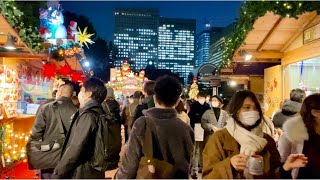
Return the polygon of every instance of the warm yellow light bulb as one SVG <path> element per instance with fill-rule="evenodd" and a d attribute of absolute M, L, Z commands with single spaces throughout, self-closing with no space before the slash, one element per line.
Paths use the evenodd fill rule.
<path fill-rule="evenodd" d="M 22 158 L 24 158 L 25 157 L 25 153 L 23 153 L 19 156 Z"/>
<path fill-rule="evenodd" d="M 8 146 L 8 149 L 12 149 L 12 146 Z"/>
<path fill-rule="evenodd" d="M 14 146 L 15 148 L 19 146 L 17 145 L 16 143 Z"/>
<path fill-rule="evenodd" d="M 10 125 L 8 123 L 6 126 L 7 129 L 10 129 Z"/>
<path fill-rule="evenodd" d="M 18 156 L 14 155 L 16 156 L 13 156 L 13 159 L 16 160 L 18 159 Z"/>
<path fill-rule="evenodd" d="M 16 151 L 13 151 L 12 154 L 16 154 Z"/>

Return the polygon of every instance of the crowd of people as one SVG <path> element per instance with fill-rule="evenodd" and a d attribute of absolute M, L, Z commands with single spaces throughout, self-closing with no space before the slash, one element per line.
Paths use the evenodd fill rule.
<path fill-rule="evenodd" d="M 272 118 L 264 114 L 268 107 L 264 105 L 263 95 L 246 90 L 236 92 L 230 100 L 224 100 L 217 95 L 211 96 L 199 91 L 195 100 L 186 99 L 181 97 L 183 90 L 182 86 L 176 78 L 164 75 L 155 81 L 148 81 L 142 90 L 122 99 L 116 99 L 112 88 L 107 88 L 101 80 L 95 78 L 91 78 L 85 81 L 78 96 L 78 108 L 74 102 L 73 86 L 66 84 L 61 85 L 56 93 L 56 98 L 50 100 L 39 108 L 32 131 L 30 141 L 54 142 L 50 149 L 52 156 L 45 161 L 53 162 L 41 167 L 41 178 L 104 178 L 104 171 L 95 167 L 92 159 L 97 159 L 95 138 L 98 138 L 98 117 L 104 114 L 111 114 L 116 122 L 123 125 L 125 142 L 124 152 L 121 158 L 115 157 L 113 161 L 120 162 L 115 178 L 120 179 L 147 178 L 166 178 L 170 179 L 185 178 L 223 179 L 256 178 L 264 179 L 268 178 L 320 178 L 320 148 L 320 94 L 313 94 L 307 97 L 304 91 L 297 89 L 291 90 L 290 99 L 284 101 L 281 108 L 274 113 Z M 251 157 L 261 157 L 263 164 L 261 174 L 251 174 L 248 163 Z M 61 121 L 62 127 L 58 125 L 57 121 Z M 60 147 L 54 150 L 55 144 Z"/>

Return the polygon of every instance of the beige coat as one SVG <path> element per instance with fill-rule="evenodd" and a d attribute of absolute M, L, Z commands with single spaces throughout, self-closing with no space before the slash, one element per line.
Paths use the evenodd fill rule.
<path fill-rule="evenodd" d="M 239 154 L 240 150 L 240 146 L 237 142 L 229 133 L 226 129 L 222 129 L 213 134 L 210 138 L 203 152 L 203 179 L 237 179 L 244 178 L 243 172 L 237 172 L 232 166 L 230 160 L 233 156 Z M 280 156 L 277 150 L 276 145 L 273 139 L 269 135 L 265 134 L 264 138 L 267 139 L 268 143 L 262 152 L 258 153 L 263 157 L 264 161 L 264 174 L 265 175 L 258 177 L 262 179 L 267 178 L 276 178 L 279 173 L 275 173 L 277 168 L 280 166 Z"/>

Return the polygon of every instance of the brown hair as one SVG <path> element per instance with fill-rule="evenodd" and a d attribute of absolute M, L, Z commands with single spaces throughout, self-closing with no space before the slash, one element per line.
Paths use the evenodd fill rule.
<path fill-rule="evenodd" d="M 184 105 L 182 101 L 180 99 L 180 101 L 176 107 L 175 109 L 176 109 L 178 113 L 182 113 L 180 112 L 186 111 L 184 107 Z"/>
<path fill-rule="evenodd" d="M 309 96 L 304 100 L 300 111 L 300 115 L 301 115 L 306 126 L 308 130 L 309 134 L 313 135 L 315 132 L 314 128 L 315 122 L 315 117 L 311 114 L 312 109 L 320 110 L 320 93 L 316 93 Z"/>
<path fill-rule="evenodd" d="M 154 89 L 156 82 L 151 80 L 147 82 L 146 82 L 144 86 L 144 92 L 149 96 L 153 95 L 154 93 Z"/>

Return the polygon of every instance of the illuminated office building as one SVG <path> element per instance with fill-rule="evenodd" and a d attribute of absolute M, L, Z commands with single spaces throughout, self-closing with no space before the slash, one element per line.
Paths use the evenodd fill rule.
<path fill-rule="evenodd" d="M 194 58 L 195 50 L 194 37 L 196 29 L 196 21 L 192 19 L 187 19 L 165 18 L 161 17 L 159 25 L 159 33 L 158 56 L 158 69 L 169 69 L 175 73 L 177 73 L 183 78 L 186 85 L 188 75 L 194 68 L 195 56 Z"/>
<path fill-rule="evenodd" d="M 149 63 L 154 63 L 156 66 L 158 59 L 157 51 L 158 45 L 158 37 L 159 17 L 159 13 L 158 9 L 152 8 L 116 8 L 114 13 L 115 17 L 114 44 L 118 47 L 118 55 L 115 64 L 116 67 L 120 67 L 124 59 L 128 59 L 129 61 L 134 63 L 130 66 L 135 70 L 138 71 L 145 68 Z"/>

